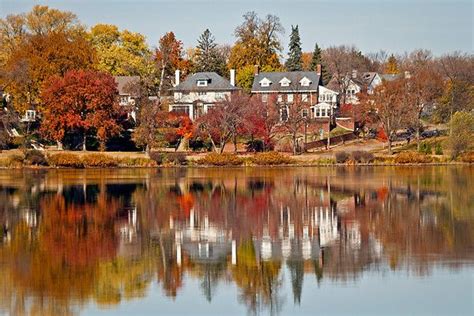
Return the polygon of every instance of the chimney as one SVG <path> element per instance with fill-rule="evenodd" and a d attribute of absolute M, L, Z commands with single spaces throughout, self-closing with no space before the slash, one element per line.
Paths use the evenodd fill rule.
<path fill-rule="evenodd" d="M 404 74 L 404 78 L 406 79 L 410 79 L 411 77 L 411 73 L 409 71 L 405 71 Z"/>
<path fill-rule="evenodd" d="M 230 69 L 230 84 L 233 86 L 235 86 L 235 69 Z"/>
<path fill-rule="evenodd" d="M 175 86 L 178 86 L 180 83 L 180 71 L 181 70 L 177 69 L 175 71 Z"/>
<path fill-rule="evenodd" d="M 352 78 L 357 78 L 358 74 L 358 72 L 355 68 L 353 71 L 352 69 Z"/>
<path fill-rule="evenodd" d="M 316 73 L 321 76 L 322 71 L 322 67 L 321 64 L 317 64 L 316 67 Z"/>
<path fill-rule="evenodd" d="M 257 76 L 259 73 L 259 65 L 254 65 L 254 76 Z"/>

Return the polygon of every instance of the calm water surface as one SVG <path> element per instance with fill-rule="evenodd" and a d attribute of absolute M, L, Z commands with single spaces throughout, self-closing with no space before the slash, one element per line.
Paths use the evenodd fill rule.
<path fill-rule="evenodd" d="M 150 314 L 223 315 L 326 315 L 409 314 L 473 315 L 474 250 L 474 167 L 371 168 L 192 169 L 60 170 L 21 171 L 17 170 L 0 170 L 0 314 L 71 315 L 146 315 Z"/>

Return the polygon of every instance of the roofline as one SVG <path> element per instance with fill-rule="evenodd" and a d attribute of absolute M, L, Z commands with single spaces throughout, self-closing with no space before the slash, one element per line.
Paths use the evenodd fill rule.
<path fill-rule="evenodd" d="M 305 93 L 318 92 L 318 90 L 252 90 L 251 93 L 279 93 L 283 92 L 292 93 Z"/>

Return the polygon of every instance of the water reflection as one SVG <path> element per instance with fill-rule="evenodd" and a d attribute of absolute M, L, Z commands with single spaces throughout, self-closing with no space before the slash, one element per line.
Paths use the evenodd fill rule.
<path fill-rule="evenodd" d="M 436 265 L 455 270 L 474 262 L 474 169 L 467 167 L 431 168 L 372 168 L 224 170 L 220 169 L 174 170 L 0 171 L 0 266 L 1 310 L 15 315 L 32 313 L 62 315 L 80 313 L 84 304 L 93 302 L 103 307 L 113 308 L 119 303 L 148 296 L 152 284 L 159 284 L 164 294 L 172 299 L 179 297 L 188 280 L 198 280 L 202 296 L 212 304 L 218 285 L 221 289 L 234 285 L 239 290 L 237 299 L 251 314 L 265 311 L 276 315 L 285 305 L 302 304 L 303 282 L 353 284 L 368 271 L 401 270 L 417 276 L 428 276 Z M 292 292 L 284 291 L 287 282 Z"/>

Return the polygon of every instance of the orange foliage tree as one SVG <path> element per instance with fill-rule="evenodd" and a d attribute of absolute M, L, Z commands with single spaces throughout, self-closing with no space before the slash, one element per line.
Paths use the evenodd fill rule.
<path fill-rule="evenodd" d="M 41 130 L 42 134 L 46 137 L 61 143 L 67 133 L 72 133 L 77 132 L 82 133 L 84 139 L 83 144 L 83 150 L 87 149 L 85 141 L 87 134 L 94 133 L 99 141 L 101 150 L 105 150 L 105 144 L 108 138 L 118 134 L 121 129 L 116 120 L 120 113 L 120 109 L 116 98 L 118 94 L 116 84 L 113 77 L 105 73 L 93 71 L 77 70 L 79 71 L 69 71 L 63 77 L 55 76 L 49 79 L 41 96 L 45 106 L 45 108 Z"/>

